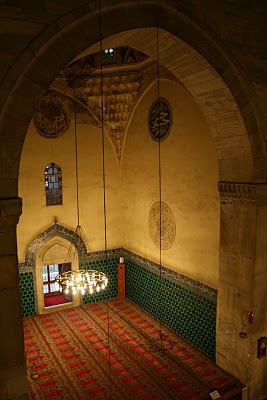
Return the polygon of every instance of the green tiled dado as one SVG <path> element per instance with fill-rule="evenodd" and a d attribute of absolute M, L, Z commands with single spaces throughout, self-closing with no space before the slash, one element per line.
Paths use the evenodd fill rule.
<path fill-rule="evenodd" d="M 33 273 L 31 272 L 23 272 L 25 273 L 20 273 L 20 287 L 21 297 L 22 309 L 22 313 L 24 317 L 34 315 L 36 314 L 35 302 L 34 287 L 34 280 Z"/>
<path fill-rule="evenodd" d="M 88 294 L 83 296 L 82 301 L 83 304 L 95 303 L 101 301 L 109 299 L 116 298 L 118 295 L 117 274 L 117 270 L 118 258 L 111 258 L 113 259 L 108 259 L 106 264 L 106 260 L 102 260 L 89 262 L 85 263 L 80 267 L 83 269 L 89 269 L 98 270 L 105 273 L 108 278 L 108 285 L 106 289 L 92 295 Z"/>
<path fill-rule="evenodd" d="M 126 260 L 126 297 L 133 301 L 155 318 L 201 350 L 215 361 L 216 331 L 216 302 L 200 293 L 196 293 L 190 287 L 186 288 L 178 283 L 164 277 L 131 261 Z"/>

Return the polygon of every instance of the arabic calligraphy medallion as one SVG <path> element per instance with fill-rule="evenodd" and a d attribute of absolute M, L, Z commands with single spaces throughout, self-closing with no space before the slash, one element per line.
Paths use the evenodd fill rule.
<path fill-rule="evenodd" d="M 54 91 L 50 90 L 44 96 L 40 102 L 37 111 L 34 115 L 34 123 L 37 130 L 40 135 L 46 138 L 58 138 L 62 136 L 68 129 L 70 124 L 70 119 L 68 115 L 68 105 L 66 99 L 61 95 Z"/>
<path fill-rule="evenodd" d="M 155 140 L 161 140 L 165 139 L 168 135 L 170 131 L 172 122 L 172 115 L 170 106 L 167 100 L 163 98 L 158 98 L 152 105 L 150 109 L 149 116 L 149 128 L 151 136 Z"/>
<path fill-rule="evenodd" d="M 151 238 L 157 247 L 163 249 L 161 250 L 166 250 L 170 248 L 173 244 L 176 236 L 176 225 L 174 216 L 170 208 L 166 203 L 162 202 L 157 202 L 152 205 L 149 213 L 148 222 L 150 234 Z"/>

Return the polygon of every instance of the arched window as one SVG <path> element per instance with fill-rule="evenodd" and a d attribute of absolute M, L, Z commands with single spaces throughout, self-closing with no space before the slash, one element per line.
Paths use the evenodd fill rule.
<path fill-rule="evenodd" d="M 59 166 L 54 163 L 52 163 L 45 167 L 45 186 L 46 200 L 46 204 L 47 206 L 56 205 L 61 205 L 62 203 L 62 174 L 60 166 Z"/>

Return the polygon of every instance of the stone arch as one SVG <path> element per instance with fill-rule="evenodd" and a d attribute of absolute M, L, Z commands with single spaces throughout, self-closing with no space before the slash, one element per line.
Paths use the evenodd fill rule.
<path fill-rule="evenodd" d="M 73 243 L 77 251 L 80 262 L 86 258 L 87 252 L 86 246 L 84 242 L 80 236 L 75 232 L 65 227 L 58 224 L 55 224 L 49 228 L 38 235 L 35 238 L 30 244 L 26 252 L 25 259 L 24 268 L 34 268 L 35 262 L 35 257 L 36 253 L 40 250 L 42 246 L 54 237 L 57 236 L 66 240 L 71 243 Z"/>
<path fill-rule="evenodd" d="M 161 62 L 174 73 L 201 106 L 210 124 L 216 144 L 219 163 L 220 180 L 238 182 L 264 181 L 266 172 L 265 145 L 254 110 L 256 105 L 251 102 L 246 94 L 252 90 L 249 83 L 218 44 L 190 19 L 181 13 L 170 0 L 160 2 L 154 1 L 139 3 L 128 1 L 117 0 L 102 7 L 103 38 L 107 38 L 106 44 L 112 39 L 112 46 L 127 44 L 155 57 L 155 28 L 158 24 L 160 31 Z M 99 50 L 99 2 L 93 1 L 70 12 L 42 31 L 29 45 L 6 75 L 3 84 L 9 88 L 5 105 L 0 122 L 0 129 L 4 132 L 1 147 L 2 151 L 0 160 L 4 178 L 5 196 L 13 197 L 17 195 L 17 185 L 19 161 L 24 138 L 34 109 L 40 97 L 59 71 L 79 54 L 92 45 L 91 51 Z M 254 165 L 252 153 L 257 161 L 262 160 Z M 13 135 L 6 134 L 11 130 Z"/>

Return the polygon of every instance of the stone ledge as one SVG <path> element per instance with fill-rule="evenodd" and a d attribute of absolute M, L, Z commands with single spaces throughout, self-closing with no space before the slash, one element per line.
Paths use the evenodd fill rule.
<path fill-rule="evenodd" d="M 235 202 L 239 201 L 240 202 L 244 201 L 257 203 L 257 205 L 262 205 L 267 206 L 267 184 L 247 183 L 240 183 L 222 182 L 218 182 L 218 189 L 220 196 L 220 202 L 223 203 Z"/>

